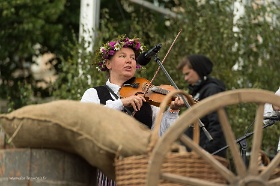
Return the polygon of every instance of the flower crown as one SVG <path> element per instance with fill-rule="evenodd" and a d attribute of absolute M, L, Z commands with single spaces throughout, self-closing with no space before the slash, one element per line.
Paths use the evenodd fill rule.
<path fill-rule="evenodd" d="M 135 54 L 136 58 L 137 57 L 144 51 L 145 47 L 142 43 L 141 45 L 140 39 L 135 37 L 131 39 L 125 36 L 126 35 L 120 35 L 122 36 L 118 36 L 118 38 L 106 43 L 101 46 L 99 50 L 96 51 L 95 55 L 95 59 L 94 64 L 95 64 L 98 71 L 106 71 L 108 70 L 105 64 L 106 60 L 110 59 L 114 54 L 122 48 L 130 48 L 134 50 Z M 135 67 L 138 69 L 142 68 L 141 67 L 139 64 Z"/>

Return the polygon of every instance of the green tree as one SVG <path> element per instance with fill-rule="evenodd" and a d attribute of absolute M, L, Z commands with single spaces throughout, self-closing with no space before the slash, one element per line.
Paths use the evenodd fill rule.
<path fill-rule="evenodd" d="M 171 18 L 124 1 L 121 1 L 122 8 L 121 9 L 102 6 L 100 29 L 98 35 L 98 40 L 95 44 L 95 50 L 103 42 L 115 37 L 120 34 L 126 34 L 132 36 L 136 35 L 143 39 L 148 48 L 154 46 L 159 43 L 162 43 L 162 48 L 158 54 L 162 61 L 165 57 L 164 65 L 170 75 L 177 84 L 178 88 L 185 89 L 186 85 L 180 74 L 174 67 L 177 65 L 180 58 L 186 55 L 196 53 L 201 53 L 210 57 L 215 65 L 212 75 L 224 81 L 228 90 L 243 88 L 260 88 L 275 91 L 280 84 L 276 81 L 271 81 L 278 74 L 271 69 L 278 69 L 279 65 L 277 62 L 279 55 L 276 51 L 279 46 L 279 24 L 273 23 L 268 19 L 263 19 L 268 15 L 273 17 L 278 16 L 278 12 L 279 7 L 275 4 L 261 6 L 253 8 L 251 4 L 244 7 L 246 11 L 241 18 L 236 22 L 233 21 L 234 15 L 233 1 L 207 1 L 203 4 L 199 4 L 194 1 L 182 1 L 178 4 L 174 3 L 166 3 L 166 7 L 172 5 L 173 9 L 181 16 L 177 19 Z M 64 79 L 67 83 L 63 82 L 63 86 L 70 85 L 64 89 L 56 89 L 57 95 L 65 94 L 64 98 L 74 98 L 70 95 L 73 93 L 75 98 L 79 99 L 84 89 L 102 84 L 106 81 L 106 75 L 99 73 L 95 68 L 90 68 L 94 54 L 78 54 L 86 57 L 80 62 L 75 58 L 75 70 L 80 63 L 81 65 L 83 74 L 80 78 L 76 77 L 78 71 L 73 71 L 73 76 L 67 73 L 68 79 Z M 248 105 L 240 104 L 240 105 L 228 108 L 229 115 L 232 126 L 236 133 L 237 137 L 244 135 L 244 131 L 250 131 L 254 113 L 255 105 Z M 265 133 L 274 134 L 269 136 L 265 134 L 264 145 L 267 147 L 276 147 L 279 131 L 272 128 L 266 130 Z M 151 80 L 158 68 L 158 64 L 152 62 L 147 65 L 145 70 L 141 71 L 138 75 Z M 165 84 L 170 84 L 167 78 L 160 69 L 154 81 L 154 85 Z M 182 31 L 168 54 L 167 53 L 180 29 Z M 81 78 L 88 82 L 84 84 L 78 83 Z M 63 65 L 72 65 L 68 60 L 64 61 Z M 119 21 L 120 12 L 123 12 L 123 20 Z M 234 27 L 238 27 L 238 31 L 234 30 Z M 71 50 L 73 54 L 77 50 Z M 71 94 L 68 93 L 71 88 Z M 87 75 L 91 75 L 89 79 Z"/>
<path fill-rule="evenodd" d="M 279 4 L 260 4 L 257 0 L 253 0 L 248 4 L 244 6 L 244 12 L 239 20 L 234 21 L 234 3 L 240 2 L 235 0 L 227 1 L 216 0 L 202 1 L 190 0 L 186 1 L 168 0 L 157 0 L 160 7 L 168 8 L 180 16 L 176 18 L 170 17 L 125 0 L 117 1 L 101 0 L 100 22 L 97 38 L 94 42 L 94 50 L 99 48 L 100 44 L 121 34 L 126 34 L 131 37 L 135 36 L 140 37 L 148 48 L 152 47 L 159 43 L 163 45 L 158 55 L 166 69 L 180 89 L 185 89 L 186 85 L 180 74 L 175 68 L 180 58 L 188 54 L 199 53 L 209 56 L 214 63 L 213 76 L 223 80 L 228 90 L 243 88 L 261 88 L 275 92 L 279 86 L 279 82 L 274 80 L 278 73 L 280 56 L 279 49 L 280 44 L 279 9 Z M 38 96 L 34 81 L 29 75 L 17 77 L 13 76 L 18 69 L 27 69 L 32 60 L 32 56 L 36 55 L 33 48 L 35 44 L 40 43 L 45 51 L 56 53 L 60 62 L 57 66 L 59 77 L 54 86 L 50 87 L 46 94 L 39 94 L 43 97 L 51 96 L 57 99 L 70 99 L 79 100 L 85 89 L 104 83 L 107 77 L 92 67 L 94 53 L 87 51 L 88 41 L 78 42 L 79 1 L 69 0 L 32 2 L 27 0 L 8 1 L 0 0 L 1 6 L 0 29 L 0 70 L 1 74 L 0 91 L 1 98 L 9 99 L 13 110 L 32 102 L 32 97 Z M 233 108 L 228 108 L 230 120 L 237 136 L 244 136 L 244 131 L 249 130 L 254 112 L 255 105 L 246 106 L 241 104 Z M 264 142 L 267 147 L 276 147 L 280 130 L 274 128 L 265 130 Z M 138 75 L 151 80 L 158 68 L 158 64 L 151 62 Z M 169 84 L 168 80 L 160 69 L 154 81 L 154 85 Z M 180 30 L 181 32 L 172 48 L 170 48 Z"/>
<path fill-rule="evenodd" d="M 38 44 L 42 46 L 40 53 L 48 52 L 49 51 L 58 55 L 64 55 L 63 46 L 67 41 L 73 41 L 72 34 L 72 30 L 77 33 L 79 24 L 79 2 L 62 0 L 54 1 L 44 0 L 40 1 L 18 0 L 12 0 L 10 1 L 0 0 L 0 28 L 0 73 L 1 77 L 0 90 L 0 98 L 9 100 L 9 104 L 14 109 L 18 108 L 30 103 L 31 96 L 41 96 L 43 97 L 50 96 L 49 90 L 39 90 L 36 86 L 33 78 L 30 73 L 30 66 L 33 62 L 32 57 L 38 55 L 35 50 L 34 46 Z M 25 96 L 19 94 L 19 90 L 23 87 L 31 93 Z"/>

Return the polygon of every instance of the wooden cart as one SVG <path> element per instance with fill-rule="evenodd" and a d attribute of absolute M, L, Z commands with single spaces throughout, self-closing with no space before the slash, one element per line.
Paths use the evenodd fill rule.
<path fill-rule="evenodd" d="M 280 185 L 280 176 L 278 177 L 271 178 L 271 175 L 276 172 L 280 162 L 280 153 L 277 154 L 270 163 L 263 171 L 259 171 L 258 159 L 261 147 L 263 132 L 263 126 L 264 104 L 269 103 L 280 106 L 280 97 L 276 95 L 272 92 L 258 89 L 238 89 L 224 92 L 210 97 L 196 104 L 183 113 L 179 118 L 158 141 L 153 150 L 150 157 L 150 163 L 148 166 L 146 185 L 151 186 L 159 185 L 160 179 L 168 180 L 175 183 L 179 183 L 188 185 L 205 186 L 229 185 L 234 186 L 249 186 Z M 233 157 L 233 163 L 236 171 L 234 172 L 225 167 L 210 154 L 203 150 L 189 138 L 183 134 L 187 127 L 189 126 L 200 118 L 213 111 L 217 111 L 226 139 L 230 151 Z M 192 148 L 192 150 L 202 157 L 206 161 L 226 179 L 227 184 L 220 184 L 211 182 L 204 180 L 186 177 L 170 173 L 166 173 L 161 170 L 162 163 L 172 144 L 179 139 L 183 143 Z M 247 104 L 256 103 L 255 120 L 253 126 L 254 127 L 251 146 L 252 146 L 251 154 L 248 167 L 246 166 L 242 158 L 232 129 L 225 108 L 227 106 L 240 104 L 241 103 Z M 175 94 L 182 93 L 182 91 L 174 91 L 171 96 Z"/>
<path fill-rule="evenodd" d="M 264 107 L 265 103 L 269 103 L 280 106 L 280 97 L 275 95 L 273 92 L 257 89 L 238 89 L 224 92 L 210 97 L 194 105 L 181 114 L 179 118 L 175 122 L 162 137 L 157 140 L 146 160 L 147 165 L 143 174 L 145 184 L 140 184 L 142 185 L 152 186 L 161 185 L 162 180 L 167 180 L 170 184 L 164 184 L 168 185 L 209 186 L 224 186 L 228 185 L 233 186 L 280 186 L 280 178 L 279 174 L 274 174 L 279 170 L 280 154 L 278 153 L 268 165 L 266 168 L 260 171 L 258 161 L 261 145 L 263 133 L 263 123 Z M 233 158 L 234 171 L 226 167 L 212 155 L 203 150 L 191 139 L 184 135 L 184 131 L 192 124 L 197 122 L 198 119 L 214 111 L 217 111 L 226 139 L 231 154 Z M 162 167 L 167 156 L 172 146 L 176 141 L 180 141 L 191 148 L 199 156 L 216 170 L 226 181 L 225 183 L 219 183 L 192 177 L 179 175 L 174 172 L 165 172 Z M 248 166 L 246 166 L 240 154 L 236 140 L 225 109 L 228 106 L 242 104 L 252 104 L 256 104 L 255 119 L 253 126 L 254 128 L 252 137 L 251 154 Z M 164 101 L 161 105 L 161 113 L 165 108 L 169 100 L 173 95 L 182 94 L 188 95 L 183 91 L 177 90 L 167 95 Z M 8 179 L 3 180 L 8 177 L 3 170 L 0 176 L 2 183 L 10 183 Z M 4 169 L 4 162 L 7 166 L 11 165 L 2 156 L 2 170 Z M 89 183 L 84 183 L 84 185 L 96 185 L 94 180 Z M 75 173 L 76 168 L 72 165 L 71 173 Z M 65 183 L 58 180 L 57 186 Z M 17 186 L 14 181 L 10 185 Z M 46 160 L 45 156 L 39 160 Z M 91 172 L 91 169 L 87 169 L 86 172 Z M 31 183 L 18 183 L 24 185 Z M 156 123 L 160 120 L 157 118 Z M 44 184 L 40 179 L 40 183 Z M 52 154 L 51 158 L 55 157 Z M 130 184 L 133 185 L 139 185 L 139 184 Z M 273 174 L 277 176 L 272 177 Z M 77 161 L 79 165 L 81 164 Z"/>

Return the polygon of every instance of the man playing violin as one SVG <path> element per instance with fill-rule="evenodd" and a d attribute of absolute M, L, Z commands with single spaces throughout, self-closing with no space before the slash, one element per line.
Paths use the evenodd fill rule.
<path fill-rule="evenodd" d="M 225 87 L 223 83 L 219 80 L 209 76 L 212 71 L 213 63 L 209 58 L 203 55 L 191 55 L 183 58 L 176 68 L 179 70 L 181 70 L 185 81 L 187 82 L 190 95 L 192 96 L 194 100 L 200 101 L 208 97 L 221 92 L 225 91 Z M 213 112 L 214 113 L 210 113 L 201 119 L 201 120 L 205 127 L 212 137 L 214 139 L 210 142 L 207 137 L 201 129 L 200 134 L 200 146 L 204 149 L 210 153 L 214 153 L 226 145 L 226 143 L 217 113 Z M 193 127 L 189 127 L 185 133 L 192 138 L 193 132 Z M 225 150 L 215 154 L 224 157 L 227 155 Z"/>
<path fill-rule="evenodd" d="M 83 95 L 81 101 L 102 104 L 107 107 L 121 111 L 124 111 L 131 115 L 148 127 L 152 129 L 156 117 L 160 108 L 153 105 L 150 105 L 142 95 L 131 95 L 131 96 L 122 98 L 119 91 L 124 84 L 129 84 L 133 79 L 137 70 L 141 68 L 141 66 L 137 64 L 136 59 L 144 50 L 145 46 L 141 43 L 139 38 L 129 38 L 123 35 L 105 44 L 96 52 L 96 58 L 94 62 L 98 71 L 103 72 L 107 72 L 109 77 L 104 86 L 97 86 L 86 90 Z M 177 97 L 171 104 L 170 109 L 164 113 L 159 134 L 160 135 L 179 117 L 179 110 L 175 110 L 185 103 Z M 109 180 L 99 171 L 98 180 L 99 185 L 112 185 L 116 184 L 111 180 Z"/>

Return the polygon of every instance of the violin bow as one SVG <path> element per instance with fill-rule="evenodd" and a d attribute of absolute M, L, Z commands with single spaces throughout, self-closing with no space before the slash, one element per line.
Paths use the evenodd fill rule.
<path fill-rule="evenodd" d="M 182 30 L 181 28 L 180 30 L 173 41 L 166 54 L 161 63 L 163 64 L 168 55 L 173 47 L 173 46 L 175 43 L 180 34 L 181 34 Z M 158 68 L 150 82 L 150 85 L 148 86 L 144 95 L 148 92 L 148 89 L 152 86 L 152 82 L 153 82 L 160 69 L 160 67 L 158 67 Z"/>
<path fill-rule="evenodd" d="M 204 125 L 199 118 L 199 124 L 200 126 L 203 130 L 209 141 L 212 141 L 213 139 L 209 132 L 206 129 Z M 161 61 L 162 65 L 165 60 L 167 56 L 170 52 L 175 42 L 180 34 L 182 30 L 182 28 L 177 35 L 169 49 L 162 62 Z M 155 78 L 159 71 L 160 67 L 159 66 L 154 76 L 151 81 L 150 85 L 148 86 L 144 95 L 148 92 L 149 88 L 152 86 L 152 82 Z M 186 100 L 182 95 L 181 97 L 188 108 L 190 107 L 189 103 Z M 176 89 L 176 86 L 175 87 Z"/>

